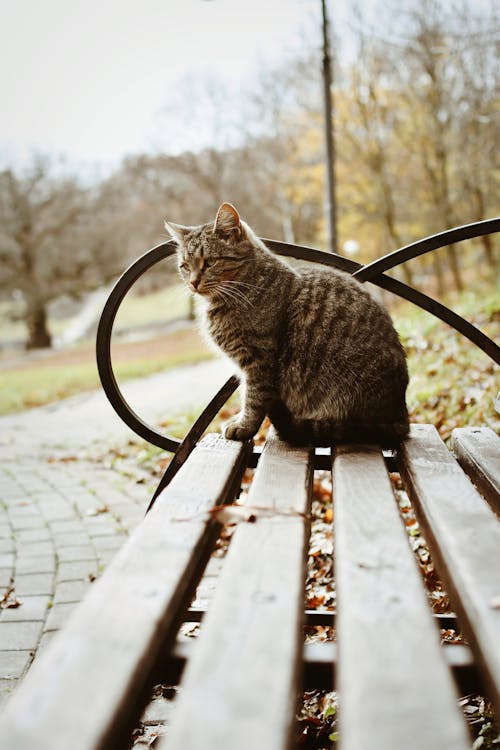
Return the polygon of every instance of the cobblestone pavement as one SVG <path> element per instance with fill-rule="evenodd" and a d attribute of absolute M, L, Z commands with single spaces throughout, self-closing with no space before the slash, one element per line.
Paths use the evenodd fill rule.
<path fill-rule="evenodd" d="M 44 648 L 122 544 L 128 534 L 142 518 L 149 498 L 149 487 L 139 484 L 98 460 L 99 455 L 130 437 L 130 429 L 120 421 L 100 391 L 61 401 L 56 404 L 0 419 L 0 595 L 5 603 L 20 601 L 19 606 L 0 608 L 0 700 L 5 700 L 25 674 L 37 652 Z M 145 421 L 152 422 L 163 415 L 204 404 L 231 372 L 224 362 L 210 362 L 157 375 L 128 384 L 123 390 L 125 397 Z"/>

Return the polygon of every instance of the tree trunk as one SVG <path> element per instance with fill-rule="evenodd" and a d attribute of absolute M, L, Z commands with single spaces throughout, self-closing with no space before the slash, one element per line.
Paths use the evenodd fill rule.
<path fill-rule="evenodd" d="M 382 185 L 385 206 L 384 213 L 384 218 L 389 235 L 398 250 L 402 245 L 402 239 L 396 227 L 394 202 L 391 188 L 387 179 L 386 175 L 382 172 L 380 176 Z M 408 261 L 399 266 L 403 275 L 406 285 L 413 286 L 413 275 L 412 271 L 408 266 Z"/>
<path fill-rule="evenodd" d="M 497 258 L 494 252 L 492 239 L 492 235 L 483 235 L 479 238 L 484 250 L 484 258 L 487 265 L 496 273 L 498 263 Z M 471 187 L 467 185 L 468 189 L 473 193 L 476 205 L 475 220 L 480 221 L 484 220 L 486 217 L 484 194 L 478 185 Z"/>
<path fill-rule="evenodd" d="M 485 262 L 495 271 L 498 264 L 497 258 L 494 252 L 492 239 L 491 235 L 483 235 L 480 239 L 483 246 L 484 252 Z"/>
<path fill-rule="evenodd" d="M 50 333 L 48 329 L 46 307 L 41 301 L 31 306 L 26 317 L 26 323 L 28 330 L 28 338 L 26 344 L 26 350 L 51 347 L 52 342 Z"/>
<path fill-rule="evenodd" d="M 454 282 L 456 290 L 460 292 L 463 291 L 464 287 L 460 270 L 456 248 L 454 244 L 447 246 L 446 250 L 449 264 Z M 448 228 L 452 228 L 449 222 L 448 224 Z"/>
<path fill-rule="evenodd" d="M 441 260 L 436 251 L 431 252 L 432 259 L 437 288 L 436 289 L 438 298 L 441 299 L 445 292 L 443 273 L 442 269 Z"/>

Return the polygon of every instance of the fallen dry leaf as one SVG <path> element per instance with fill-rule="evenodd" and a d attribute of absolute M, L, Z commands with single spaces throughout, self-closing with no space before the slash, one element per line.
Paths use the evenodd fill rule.
<path fill-rule="evenodd" d="M 307 518 L 306 514 L 293 510 L 271 508 L 267 506 L 249 506 L 237 504 L 221 505 L 210 509 L 209 514 L 221 524 L 236 524 L 240 522 L 254 523 L 260 518 L 289 517 L 296 517 Z"/>
<path fill-rule="evenodd" d="M 103 505 L 101 506 L 97 506 L 96 508 L 90 509 L 86 511 L 85 515 L 91 517 L 95 516 L 109 512 L 109 509 L 107 505 Z"/>
<path fill-rule="evenodd" d="M 315 609 L 324 604 L 325 600 L 325 596 L 311 596 L 306 599 L 306 604 L 308 609 Z"/>
<path fill-rule="evenodd" d="M 224 505 L 220 506 L 216 506 L 208 512 L 217 521 L 223 525 L 228 524 L 236 524 L 240 522 L 254 523 L 257 521 L 257 517 L 253 509 L 246 506 L 230 505 Z"/>
<path fill-rule="evenodd" d="M 69 456 L 65 456 L 57 457 L 52 456 L 47 458 L 47 463 L 70 463 L 75 462 L 79 460 L 78 456 L 70 455 Z"/>
<path fill-rule="evenodd" d="M 10 586 L 0 598 L 0 609 L 18 608 L 22 603 L 14 594 L 14 587 Z"/>

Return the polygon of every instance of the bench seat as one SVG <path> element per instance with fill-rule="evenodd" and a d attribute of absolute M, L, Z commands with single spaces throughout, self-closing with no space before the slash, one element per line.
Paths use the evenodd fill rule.
<path fill-rule="evenodd" d="M 457 684 L 484 690 L 500 712 L 500 439 L 488 428 L 465 428 L 454 431 L 452 454 L 431 425 L 412 425 L 411 435 L 394 458 L 385 456 L 377 446 L 338 446 L 330 452 L 291 448 L 271 433 L 258 456 L 250 447 L 212 434 L 203 438 L 52 643 L 42 652 L 0 716 L 0 736 L 5 747 L 20 750 L 96 750 L 126 748 L 153 685 L 182 670 L 181 687 L 165 737 L 154 746 L 162 750 L 281 749 L 293 746 L 297 701 L 304 684 L 338 689 L 340 697 L 340 747 L 346 750 L 422 750 L 465 750 L 471 744 L 457 700 Z M 306 561 L 310 529 L 310 505 L 314 469 L 330 464 L 333 480 L 337 613 L 304 613 Z M 469 646 L 443 646 L 407 536 L 388 471 L 399 471 Z M 176 639 L 181 623 L 199 616 L 188 609 L 225 520 L 237 523 L 209 609 L 202 617 L 201 635 L 187 646 Z M 304 645 L 305 616 L 312 622 L 335 622 L 336 642 Z M 245 468 L 259 460 L 244 507 L 222 511 L 219 506 L 235 502 Z"/>

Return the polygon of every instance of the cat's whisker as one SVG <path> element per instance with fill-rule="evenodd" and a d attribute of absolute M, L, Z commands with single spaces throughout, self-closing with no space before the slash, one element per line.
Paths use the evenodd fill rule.
<path fill-rule="evenodd" d="M 223 280 L 221 283 L 222 286 L 229 288 L 233 291 L 242 294 L 243 294 L 247 291 L 244 289 L 240 289 L 237 282 L 233 280 Z"/>
<path fill-rule="evenodd" d="M 235 298 L 237 298 L 243 301 L 247 301 L 247 297 L 239 290 L 234 288 L 229 287 L 225 287 L 225 290 Z"/>
<path fill-rule="evenodd" d="M 253 308 L 253 304 L 243 292 L 237 288 L 233 287 L 225 287 L 226 292 L 230 293 L 234 299 L 238 299 L 242 302 L 244 302 Z"/>
<path fill-rule="evenodd" d="M 247 304 L 249 306 L 253 307 L 253 305 L 249 299 L 243 295 L 241 291 L 233 288 L 228 287 L 223 284 L 219 284 L 216 289 L 220 296 L 229 299 Z"/>
<path fill-rule="evenodd" d="M 217 292 L 223 297 L 225 297 L 229 299 L 238 299 L 238 297 L 232 292 L 234 291 L 230 289 L 221 285 L 221 286 L 217 287 Z"/>
<path fill-rule="evenodd" d="M 263 289 L 263 287 L 255 284 L 245 282 L 238 280 L 226 280 L 222 283 L 235 285 L 249 287 L 247 288 Z"/>
<path fill-rule="evenodd" d="M 224 289 L 220 283 L 214 283 L 206 287 L 207 291 L 207 292 L 212 293 L 217 296 L 224 296 L 224 292 L 228 290 Z"/>
<path fill-rule="evenodd" d="M 217 289 L 222 292 L 224 292 L 231 295 L 231 296 L 235 296 L 237 292 L 236 290 L 229 287 L 223 282 L 221 282 L 217 284 Z"/>
<path fill-rule="evenodd" d="M 252 304 L 248 298 L 248 294 L 252 288 L 254 288 L 252 284 L 248 284 L 241 289 L 238 282 L 229 281 L 225 281 L 222 285 L 229 289 L 236 294 L 238 294 L 245 298 Z M 255 287 L 255 289 L 259 289 L 262 287 Z"/>

